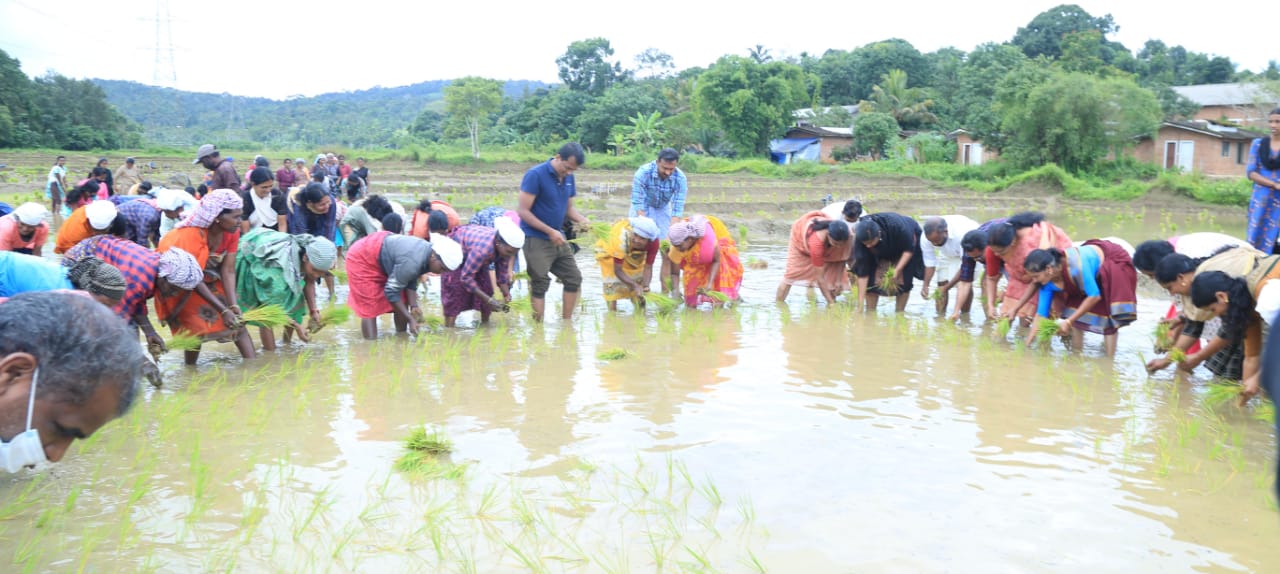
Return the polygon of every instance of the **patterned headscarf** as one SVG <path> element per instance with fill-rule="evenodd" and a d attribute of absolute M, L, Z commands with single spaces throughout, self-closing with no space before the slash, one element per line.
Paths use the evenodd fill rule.
<path fill-rule="evenodd" d="M 164 278 L 178 288 L 189 291 L 194 289 L 204 280 L 204 272 L 194 255 L 178 247 L 171 247 L 160 256 L 158 262 L 158 276 Z"/>
<path fill-rule="evenodd" d="M 243 209 L 243 201 L 239 194 L 229 189 L 219 189 L 211 192 L 203 198 L 198 206 L 184 220 L 177 224 L 174 228 L 193 227 L 205 229 L 211 226 L 214 220 L 225 210 Z"/>
<path fill-rule="evenodd" d="M 76 288 L 117 301 L 123 298 L 128 286 L 125 278 L 120 270 L 103 260 L 93 256 L 88 256 L 77 261 L 67 272 L 68 279 Z"/>
<path fill-rule="evenodd" d="M 308 259 L 312 266 L 322 271 L 328 271 L 334 267 L 337 257 L 337 250 L 335 244 L 327 238 L 304 234 L 293 236 L 298 244 L 305 252 Z"/>
<path fill-rule="evenodd" d="M 656 223 L 651 219 L 647 217 L 637 216 L 629 219 L 632 232 L 641 237 L 650 240 L 657 239 L 660 231 Z"/>
<path fill-rule="evenodd" d="M 689 238 L 700 238 L 704 235 L 707 222 L 705 218 L 701 216 L 694 216 L 688 221 L 683 221 L 672 223 L 669 230 L 669 240 L 672 245 L 679 245 Z"/>

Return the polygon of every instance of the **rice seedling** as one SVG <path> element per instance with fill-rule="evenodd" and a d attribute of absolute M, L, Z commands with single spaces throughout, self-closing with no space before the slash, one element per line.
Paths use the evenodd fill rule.
<path fill-rule="evenodd" d="M 513 298 L 508 307 L 514 312 L 522 312 L 520 313 L 532 312 L 532 307 L 531 298 L 527 296 L 522 297 Z"/>
<path fill-rule="evenodd" d="M 885 271 L 878 283 L 879 290 L 886 295 L 897 295 L 898 287 L 895 277 L 896 277 L 896 269 L 890 265 Z"/>
<path fill-rule="evenodd" d="M 651 305 L 661 314 L 666 314 L 672 312 L 679 304 L 678 300 L 666 295 L 655 292 L 646 292 L 644 298 L 647 305 Z"/>
<path fill-rule="evenodd" d="M 1170 324 L 1166 322 L 1162 321 L 1157 323 L 1154 333 L 1156 349 L 1161 350 L 1172 346 L 1173 342 L 1170 336 Z"/>
<path fill-rule="evenodd" d="M 1186 352 L 1178 347 L 1173 347 L 1169 349 L 1167 357 L 1169 360 L 1175 363 L 1183 363 L 1187 358 Z"/>
<path fill-rule="evenodd" d="M 1271 424 L 1275 424 L 1275 410 L 1274 403 L 1268 400 L 1263 400 L 1255 407 L 1253 415 L 1254 419 Z"/>
<path fill-rule="evenodd" d="M 660 243 L 660 250 L 665 253 L 671 249 L 671 244 L 669 240 L 663 239 Z"/>
<path fill-rule="evenodd" d="M 632 353 L 622 348 L 617 347 L 598 352 L 596 356 L 598 360 L 607 361 L 620 360 L 629 357 Z"/>
<path fill-rule="evenodd" d="M 319 331 L 324 327 L 331 325 L 341 324 L 349 321 L 352 314 L 351 309 L 345 305 L 334 305 L 321 312 L 319 322 L 311 322 L 308 326 L 308 331 L 313 333 Z"/>
<path fill-rule="evenodd" d="M 203 342 L 203 338 L 186 331 L 175 332 L 172 337 L 165 341 L 165 345 L 168 350 L 173 351 L 179 350 L 184 351 L 199 351 Z"/>
<path fill-rule="evenodd" d="M 261 327 L 274 328 L 282 327 L 291 323 L 292 321 L 287 311 L 278 305 L 266 305 L 245 311 L 242 316 L 243 322 L 247 324 Z"/>
<path fill-rule="evenodd" d="M 1055 336 L 1059 333 L 1059 326 L 1056 320 L 1042 318 L 1036 325 L 1036 341 L 1041 344 L 1049 344 Z"/>
<path fill-rule="evenodd" d="M 607 223 L 595 223 L 591 224 L 584 230 L 580 228 L 578 232 L 579 236 L 569 242 L 581 245 L 590 245 L 594 244 L 598 241 L 608 241 L 611 225 Z"/>
<path fill-rule="evenodd" d="M 940 289 L 934 289 L 931 293 L 929 297 L 929 301 L 938 301 L 942 299 L 943 291 Z"/>
<path fill-rule="evenodd" d="M 408 437 L 404 441 L 405 448 L 414 451 L 425 452 L 431 454 L 446 454 L 452 452 L 453 448 L 452 442 L 438 430 L 434 429 L 428 431 L 425 426 L 415 427 Z"/>
<path fill-rule="evenodd" d="M 527 281 L 530 279 L 529 275 L 526 271 L 523 271 L 512 274 L 512 281 L 520 281 L 522 280 Z"/>
<path fill-rule="evenodd" d="M 1006 338 L 1012 329 L 1012 320 L 1008 317 L 1002 317 L 997 321 L 996 330 L 999 337 Z"/>
<path fill-rule="evenodd" d="M 1215 409 L 1222 405 L 1231 401 L 1238 396 L 1243 388 L 1241 384 L 1231 381 L 1218 380 L 1213 382 L 1206 386 L 1205 393 L 1202 399 L 1204 404 L 1211 409 Z"/>
<path fill-rule="evenodd" d="M 348 280 L 348 273 L 344 270 L 339 269 L 335 269 L 330 272 L 339 284 L 347 284 Z"/>
<path fill-rule="evenodd" d="M 751 257 L 747 259 L 746 264 L 747 268 L 752 269 L 759 270 L 768 268 L 768 262 L 755 257 Z"/>
<path fill-rule="evenodd" d="M 728 295 L 718 291 L 703 289 L 698 291 L 702 295 L 706 296 L 719 303 L 727 303 L 731 300 Z"/>

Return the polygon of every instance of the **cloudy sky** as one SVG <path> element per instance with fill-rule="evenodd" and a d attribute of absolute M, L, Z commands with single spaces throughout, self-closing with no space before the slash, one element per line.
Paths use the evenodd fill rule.
<path fill-rule="evenodd" d="M 904 38 L 924 53 L 949 45 L 967 51 L 979 43 L 1007 41 L 1037 14 L 1061 2 L 1038 0 L 1018 2 L 915 0 L 880 2 L 831 1 L 773 2 L 565 2 L 361 0 L 357 2 L 245 0 L 220 0 L 212 2 L 169 2 L 176 87 L 187 90 L 280 98 L 476 75 L 505 79 L 557 81 L 555 61 L 571 41 L 598 36 L 609 38 L 623 66 L 632 66 L 634 55 L 652 46 L 672 55 L 678 68 L 705 66 L 726 53 L 744 54 L 759 43 L 781 56 L 852 48 L 886 38 Z M 77 78 L 93 77 L 156 83 L 157 0 L 0 0 L 0 48 L 22 61 L 24 71 L 35 77 L 51 70 Z M 1134 51 L 1153 38 L 1194 51 L 1226 56 L 1243 69 L 1262 70 L 1271 54 L 1264 25 L 1276 8 L 1259 0 L 1233 1 L 1227 14 L 1214 15 L 1211 1 L 1084 0 L 1075 2 L 1095 16 L 1111 13 L 1121 30 L 1111 37 Z M 161 42 L 162 53 L 168 54 L 169 42 Z"/>

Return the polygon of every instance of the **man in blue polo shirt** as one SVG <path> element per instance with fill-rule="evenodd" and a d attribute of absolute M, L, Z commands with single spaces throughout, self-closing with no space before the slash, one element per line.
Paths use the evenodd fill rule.
<path fill-rule="evenodd" d="M 580 225 L 587 225 L 587 219 L 574 208 L 573 198 L 576 194 L 573 172 L 585 162 L 584 150 L 580 144 L 571 142 L 563 145 L 555 157 L 527 171 L 521 184 L 517 211 L 526 237 L 524 252 L 530 279 L 531 300 L 534 321 L 542 321 L 544 312 L 546 292 L 550 285 L 550 274 L 554 274 L 564 286 L 562 317 L 568 323 L 578 300 L 582 279 L 571 248 L 561 231 L 566 218 Z"/>

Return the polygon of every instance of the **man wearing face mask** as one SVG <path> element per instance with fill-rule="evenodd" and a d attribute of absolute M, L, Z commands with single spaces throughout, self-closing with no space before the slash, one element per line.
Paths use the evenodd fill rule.
<path fill-rule="evenodd" d="M 124 414 L 132 406 L 145 359 L 135 337 L 130 337 L 124 322 L 90 298 L 64 292 L 21 293 L 0 304 L 0 441 L 0 469 L 12 473 L 43 462 L 60 460 L 73 440 L 87 438 L 108 422 Z"/>

